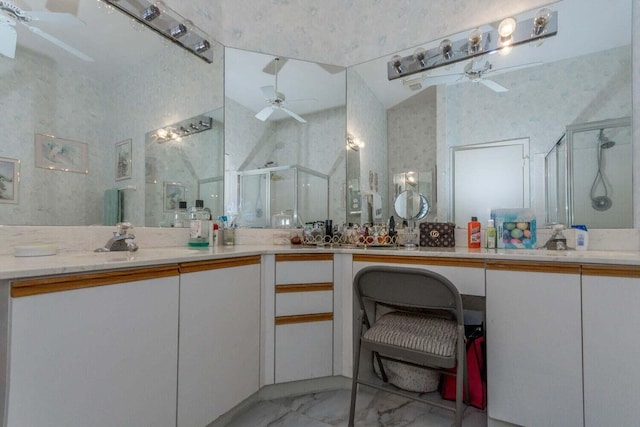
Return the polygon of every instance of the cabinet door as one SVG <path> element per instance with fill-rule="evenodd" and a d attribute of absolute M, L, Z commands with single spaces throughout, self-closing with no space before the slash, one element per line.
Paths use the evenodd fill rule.
<path fill-rule="evenodd" d="M 640 301 L 640 267 L 602 266 L 584 266 L 582 279 L 583 289 L 583 322 L 585 426 L 591 427 L 606 426 L 627 426 L 638 425 L 640 418 L 640 407 L 637 402 L 640 391 L 640 372 L 638 368 L 638 351 L 639 345 L 635 338 L 640 322 L 640 311 L 637 306 Z"/>
<path fill-rule="evenodd" d="M 333 320 L 322 320 L 319 316 L 317 321 L 276 325 L 276 333 L 275 382 L 277 383 L 331 376 L 333 372 Z"/>
<path fill-rule="evenodd" d="M 333 375 L 333 254 L 281 254 L 276 256 L 275 281 L 275 340 L 274 375 L 275 383 L 294 381 Z"/>
<path fill-rule="evenodd" d="M 181 271 L 193 271 L 181 274 L 180 295 L 180 330 L 179 353 L 178 423 L 180 427 L 201 427 L 207 425 L 259 390 L 260 318 L 260 257 L 246 257 L 228 261 L 219 260 L 191 267 L 187 264 L 181 267 Z"/>
<path fill-rule="evenodd" d="M 11 298 L 11 323 L 8 409 L 7 426 L 175 426 L 177 377 L 178 303 L 179 275 L 175 265 L 174 276 Z M 86 279 L 82 276 L 76 276 L 61 285 L 73 287 L 96 286 L 90 282 L 101 278 Z M 123 273 L 135 277 L 135 271 Z"/>
<path fill-rule="evenodd" d="M 488 261 L 486 274 L 487 360 L 488 414 L 490 418 L 525 426 L 581 426 L 583 422 L 580 279 L 579 266 L 550 264 L 496 262 Z"/>

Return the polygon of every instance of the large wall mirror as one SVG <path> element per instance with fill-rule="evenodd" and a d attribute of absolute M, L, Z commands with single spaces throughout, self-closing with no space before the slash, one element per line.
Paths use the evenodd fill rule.
<path fill-rule="evenodd" d="M 149 177 L 149 162 L 145 160 L 146 134 L 164 127 L 219 110 L 223 107 L 223 48 L 211 39 L 214 62 L 209 64 L 99 1 L 81 1 L 76 12 L 59 20 L 29 23 L 54 38 L 41 36 L 18 22 L 15 27 L 17 39 L 15 58 L 0 54 L 0 110 L 4 113 L 2 122 L 3 142 L 0 146 L 0 173 L 8 175 L 11 170 L 19 171 L 19 178 L 3 177 L 5 183 L 10 180 L 15 193 L 9 194 L 6 184 L 0 202 L 0 225 L 104 225 L 105 208 L 117 199 L 121 209 L 118 219 L 130 221 L 135 225 L 168 225 L 171 214 L 162 201 L 164 182 L 173 181 L 194 185 L 190 180 L 213 178 L 221 173 L 208 170 L 206 175 L 162 176 L 160 168 L 182 156 L 187 159 L 197 158 L 198 162 L 217 164 L 218 171 L 222 171 L 221 140 L 221 123 L 214 121 L 219 131 L 202 132 L 212 140 L 199 142 L 193 152 L 174 150 L 154 151 L 157 180 Z M 15 4 L 24 11 L 48 12 L 41 1 L 23 0 Z M 145 212 L 145 195 L 148 191 L 159 199 L 148 206 L 153 212 Z M 3 32 L 1 43 L 4 49 L 7 41 Z M 111 198 L 113 192 L 120 193 L 119 197 Z"/>
<path fill-rule="evenodd" d="M 612 162 L 624 161 L 631 165 L 631 129 L 603 128 L 603 137 L 598 128 L 583 135 L 586 140 L 573 160 L 581 162 L 580 178 L 545 180 L 545 157 L 566 132 L 577 125 L 599 123 L 608 120 L 627 121 L 632 114 L 631 0 L 606 1 L 588 0 L 583 2 L 561 1 L 549 6 L 558 13 L 558 34 L 541 42 L 514 47 L 508 55 L 492 54 L 391 81 L 387 80 L 387 64 L 392 55 L 351 67 L 349 71 L 350 96 L 352 81 L 360 89 L 356 95 L 370 97 L 377 101 L 378 117 L 384 117 L 386 129 L 381 129 L 387 144 L 389 164 L 385 180 L 389 193 L 393 195 L 393 175 L 413 171 L 437 171 L 437 220 L 452 220 L 455 211 L 472 212 L 472 206 L 457 206 L 465 200 L 453 201 L 452 153 L 455 148 L 523 139 L 528 139 L 529 150 L 524 159 L 529 169 L 530 199 L 522 203 L 534 209 L 541 225 L 548 219 L 545 182 L 589 182 L 573 191 L 588 191 L 598 171 L 598 152 L 604 157 L 604 179 L 613 202 L 633 215 L 633 204 L 628 196 L 631 192 L 637 197 L 638 189 L 629 190 L 632 180 L 629 167 L 619 167 Z M 398 53 L 401 57 L 412 55 L 416 48 L 437 48 L 443 39 L 466 39 L 468 32 L 447 36 Z M 633 226 L 625 215 L 626 222 L 604 224 L 595 221 L 586 225 L 594 227 L 621 228 Z M 500 181 L 474 189 L 478 194 L 503 191 Z M 484 165 L 473 173 L 490 172 L 501 167 L 500 161 Z M 363 113 L 349 113 L 349 126 L 365 119 Z M 534 17 L 535 10 L 524 12 L 516 17 L 519 22 Z M 474 213 L 481 219 L 488 219 L 489 209 Z M 603 150 L 598 149 L 600 141 L 615 141 Z M 622 169 L 629 175 L 624 179 L 613 178 Z M 464 72 L 486 70 L 480 77 Z M 390 206 L 394 201 L 389 196 L 385 202 Z"/>
<path fill-rule="evenodd" d="M 344 68 L 242 50 L 227 48 L 225 55 L 225 211 L 237 224 L 247 227 L 271 227 L 273 215 L 290 215 L 295 225 L 332 218 L 336 223 L 343 223 L 346 217 L 345 201 L 346 139 L 346 73 Z"/>

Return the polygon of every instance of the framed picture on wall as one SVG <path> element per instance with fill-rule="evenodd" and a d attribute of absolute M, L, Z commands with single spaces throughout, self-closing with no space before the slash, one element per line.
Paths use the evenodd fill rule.
<path fill-rule="evenodd" d="M 17 204 L 18 200 L 19 167 L 21 161 L 14 159 L 0 157 L 0 203 Z"/>
<path fill-rule="evenodd" d="M 174 211 L 178 209 L 180 201 L 186 201 L 186 186 L 182 184 L 174 182 L 164 182 L 163 201 L 164 211 Z"/>
<path fill-rule="evenodd" d="M 88 173 L 88 144 L 86 143 L 68 140 L 49 135 L 39 134 L 35 134 L 35 163 L 36 167 L 54 170 L 59 170 L 69 172 Z"/>
<path fill-rule="evenodd" d="M 117 181 L 126 179 L 130 179 L 132 176 L 132 140 L 128 139 L 123 141 L 116 144 L 115 175 L 115 180 Z"/>

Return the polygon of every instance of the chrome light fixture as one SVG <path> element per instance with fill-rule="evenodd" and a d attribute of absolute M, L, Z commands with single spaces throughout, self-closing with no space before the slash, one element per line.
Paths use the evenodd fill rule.
<path fill-rule="evenodd" d="M 167 6 L 161 1 L 137 0 L 101 0 L 130 17 L 139 23 L 168 39 L 209 63 L 213 63 L 213 51 L 211 48 L 211 42 L 212 38 L 192 23 Z"/>
<path fill-rule="evenodd" d="M 473 58 L 490 53 L 499 52 L 505 55 L 512 47 L 533 42 L 556 35 L 558 30 L 558 13 L 547 8 L 538 10 L 534 18 L 518 21 L 512 17 L 477 28 L 465 35 L 459 34 L 454 37 L 443 39 L 437 47 L 425 50 L 420 48 L 420 53 L 416 52 L 404 57 L 396 55 L 387 63 L 387 72 L 388 80 L 404 79 L 408 76 Z M 483 28 L 492 28 L 484 32 Z"/>
<path fill-rule="evenodd" d="M 208 116 L 201 115 L 176 123 L 169 125 L 147 133 L 147 138 L 161 144 L 170 141 L 181 141 L 183 137 L 194 135 L 212 128 L 213 118 Z"/>

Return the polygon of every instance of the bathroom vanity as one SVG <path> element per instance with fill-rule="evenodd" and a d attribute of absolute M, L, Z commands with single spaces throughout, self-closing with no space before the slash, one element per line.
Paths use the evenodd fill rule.
<path fill-rule="evenodd" d="M 449 251 L 426 251 L 343 249 L 240 245 L 232 248 L 217 247 L 199 251 L 184 248 L 142 249 L 137 253 L 76 254 L 66 253 L 51 257 L 21 259 L 3 255 L 0 272 L 2 319 L 0 362 L 6 365 L 4 421 L 7 426 L 41 425 L 92 426 L 125 425 L 206 426 L 244 402 L 257 401 L 259 390 L 298 385 L 329 378 L 346 387 L 352 370 L 353 305 L 351 283 L 354 274 L 368 265 L 382 264 L 431 269 L 449 278 L 470 301 L 486 302 L 488 381 L 488 425 L 602 425 L 606 421 L 628 426 L 640 417 L 640 410 L 632 401 L 640 386 L 633 367 L 636 344 L 629 339 L 640 318 L 632 304 L 640 298 L 640 252 L 468 251 L 465 247 Z"/>

